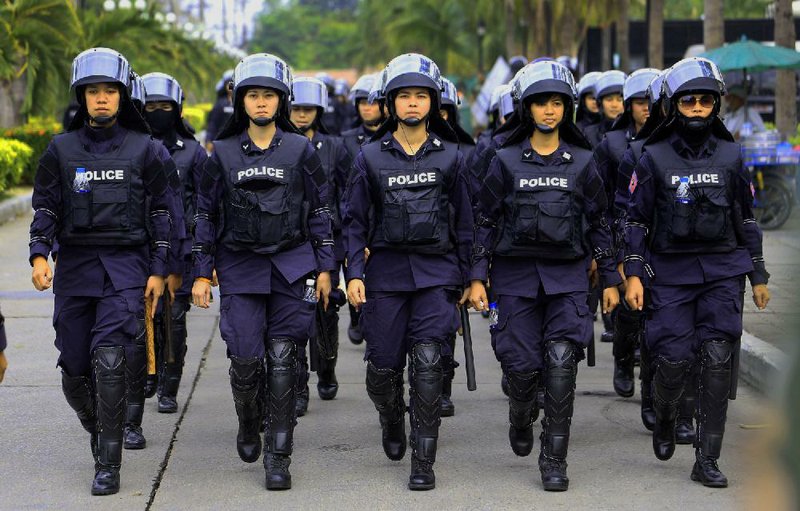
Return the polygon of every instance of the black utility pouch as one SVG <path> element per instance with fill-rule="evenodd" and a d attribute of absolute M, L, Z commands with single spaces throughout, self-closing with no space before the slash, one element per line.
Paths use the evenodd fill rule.
<path fill-rule="evenodd" d="M 74 227 L 80 229 L 90 229 L 92 226 L 92 191 L 84 191 L 82 192 L 72 192 L 71 203 L 72 201 L 72 222 Z"/>

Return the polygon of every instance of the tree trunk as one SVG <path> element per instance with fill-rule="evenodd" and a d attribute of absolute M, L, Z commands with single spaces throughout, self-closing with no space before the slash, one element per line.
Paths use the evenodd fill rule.
<path fill-rule="evenodd" d="M 517 46 L 516 38 L 517 22 L 515 4 L 515 0 L 504 0 L 505 16 L 505 36 L 506 42 L 505 46 L 507 59 L 517 54 L 516 50 Z"/>
<path fill-rule="evenodd" d="M 630 0 L 617 0 L 617 11 L 618 15 L 616 23 L 616 33 L 617 53 L 619 54 L 620 64 L 619 68 L 625 72 L 630 72 L 629 30 L 629 10 Z"/>
<path fill-rule="evenodd" d="M 0 129 L 13 128 L 24 124 L 25 118 L 21 112 L 21 108 L 25 98 L 26 88 L 26 74 L 19 78 L 11 81 L 0 80 Z"/>
<path fill-rule="evenodd" d="M 544 4 L 545 0 L 536 0 L 536 15 L 534 33 L 533 53 L 527 56 L 529 59 L 539 55 L 547 55 L 547 16 Z"/>
<path fill-rule="evenodd" d="M 797 128 L 797 105 L 796 101 L 797 89 L 797 84 L 794 70 L 781 70 L 777 72 L 776 94 L 776 127 L 783 135 L 788 136 L 795 135 Z M 791 0 L 777 0 L 774 19 L 775 27 L 775 44 L 794 49 L 796 37 L 793 17 Z"/>
<path fill-rule="evenodd" d="M 704 0 L 704 20 L 703 24 L 704 40 L 705 51 L 720 47 L 724 44 L 724 25 L 723 0 Z"/>
<path fill-rule="evenodd" d="M 664 11 L 664 0 L 648 0 L 648 66 L 660 69 L 664 68 L 663 49 L 663 33 Z"/>
<path fill-rule="evenodd" d="M 612 27 L 609 25 L 601 29 L 601 66 L 603 70 L 607 70 L 612 69 L 611 40 L 611 33 Z"/>

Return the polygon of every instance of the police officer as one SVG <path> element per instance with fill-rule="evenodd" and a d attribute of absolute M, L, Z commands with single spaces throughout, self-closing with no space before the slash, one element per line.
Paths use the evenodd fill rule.
<path fill-rule="evenodd" d="M 142 77 L 138 75 L 135 71 L 132 71 L 130 94 L 133 105 L 139 113 L 143 115 L 145 99 L 145 89 Z"/>
<path fill-rule="evenodd" d="M 442 98 L 442 104 L 440 110 L 440 116 L 447 122 L 458 137 L 459 147 L 466 161 L 469 161 L 476 146 L 475 140 L 464 129 L 460 124 L 459 113 L 459 109 L 461 105 L 461 99 L 455 84 L 446 78 L 442 78 L 443 85 Z"/>
<path fill-rule="evenodd" d="M 623 88 L 624 111 L 594 150 L 594 157 L 598 172 L 604 181 L 608 203 L 613 205 L 617 189 L 617 174 L 620 161 L 630 142 L 635 139 L 649 116 L 649 104 L 646 94 L 649 84 L 659 73 L 658 69 L 647 68 L 636 71 L 626 78 Z M 628 318 L 624 306 L 616 309 L 611 320 L 633 325 L 632 329 L 611 330 L 613 342 L 614 368 L 613 384 L 615 392 L 622 397 L 631 397 L 634 392 L 634 368 L 639 318 L 637 312 Z M 615 227 L 621 224 L 622 213 L 609 208 L 606 222 Z M 621 240 L 621 229 L 614 228 L 614 234 L 619 233 L 614 243 L 615 249 Z"/>
<path fill-rule="evenodd" d="M 213 106 L 206 119 L 205 142 L 207 151 L 210 152 L 213 148 L 213 142 L 218 136 L 221 130 L 227 123 L 233 113 L 233 107 L 230 86 L 233 76 L 233 70 L 226 70 L 218 82 L 215 87 L 217 98 Z"/>
<path fill-rule="evenodd" d="M 587 258 L 595 258 L 603 275 L 604 309 L 610 311 L 618 301 L 617 285 L 620 280 L 611 253 L 610 231 L 603 221 L 606 199 L 601 180 L 593 164 L 588 145 L 572 121 L 576 91 L 570 70 L 552 60 L 529 64 L 515 83 L 515 92 L 520 102 L 520 125 L 494 157 L 478 196 L 470 301 L 476 309 L 487 310 L 488 302 L 483 283 L 490 279 L 497 298 L 497 323 L 491 327 L 492 345 L 509 382 L 509 441 L 515 454 L 526 457 L 533 448 L 533 423 L 538 415 L 536 396 L 538 379 L 543 376 L 546 388 L 539 466 L 545 491 L 567 491 L 566 461 L 578 360 L 582 358 L 592 321 L 587 306 Z"/>
<path fill-rule="evenodd" d="M 577 92 L 578 96 L 576 114 L 576 124 L 581 131 L 585 135 L 588 127 L 598 123 L 602 120 L 594 93 L 594 85 L 602 73 L 597 71 L 592 71 L 582 76 L 577 85 Z"/>
<path fill-rule="evenodd" d="M 726 487 L 729 481 L 716 464 L 721 452 L 732 371 L 733 348 L 742 331 L 742 306 L 746 274 L 750 279 L 755 305 L 763 309 L 769 300 L 768 277 L 763 258 L 760 229 L 753 218 L 751 184 L 738 146 L 719 118 L 720 100 L 726 89 L 717 65 L 704 58 L 690 58 L 676 63 L 664 77 L 663 90 L 668 110 L 667 119 L 648 139 L 630 182 L 631 195 L 627 214 L 625 272 L 627 279 L 626 299 L 633 310 L 643 310 L 643 276 L 649 274 L 650 317 L 646 324 L 646 344 L 653 362 L 653 396 L 656 419 L 653 435 L 653 451 L 660 460 L 671 459 L 675 444 L 675 423 L 680 399 L 695 359 L 701 362 L 697 403 L 696 460 L 690 478 L 710 487 Z"/>
<path fill-rule="evenodd" d="M 155 137 L 162 141 L 174 161 L 180 182 L 181 202 L 183 206 L 186 232 L 191 233 L 195 209 L 195 193 L 207 155 L 204 149 L 188 130 L 182 120 L 183 91 L 178 81 L 168 74 L 156 72 L 144 75 L 142 79 L 146 93 L 145 97 L 144 116 Z M 191 239 L 188 235 L 171 259 L 167 285 L 170 295 L 171 307 L 166 308 L 157 316 L 156 331 L 164 334 L 155 336 L 163 342 L 159 343 L 157 360 L 158 388 L 158 412 L 163 413 L 176 413 L 178 406 L 176 398 L 181 379 L 187 345 L 186 314 L 191 306 Z M 171 342 L 166 342 L 168 334 Z M 170 318 L 164 317 L 169 312 Z"/>
<path fill-rule="evenodd" d="M 385 119 L 381 106 L 377 101 L 370 102 L 368 98 L 378 74 L 366 74 L 357 80 L 350 91 L 350 98 L 357 113 L 356 126 L 341 133 L 342 140 L 351 160 L 355 159 L 363 144 L 368 141 Z"/>
<path fill-rule="evenodd" d="M 134 360 L 144 337 L 143 314 L 154 314 L 155 309 L 144 310 L 143 297 L 157 301 L 163 290 L 167 266 L 171 218 L 166 169 L 174 165 L 157 142 L 150 138 L 146 125 L 131 103 L 129 90 L 131 77 L 128 61 L 115 50 L 93 47 L 74 58 L 71 86 L 81 107 L 65 134 L 56 135 L 41 158 L 34 185 L 33 203 L 34 215 L 30 230 L 30 261 L 33 267 L 32 282 L 38 291 L 55 285 L 54 324 L 65 397 L 90 435 L 96 470 L 91 493 L 97 496 L 119 492 L 126 385 L 126 359 Z M 60 247 L 55 281 L 47 259 L 56 240 Z"/>
<path fill-rule="evenodd" d="M 596 147 L 600 142 L 606 132 L 610 130 L 617 117 L 621 115 L 624 109 L 623 100 L 623 86 L 627 75 L 623 71 L 611 70 L 602 73 L 594 84 L 593 89 L 594 95 L 598 110 L 601 116 L 600 121 L 585 129 L 585 134 L 592 147 Z"/>
<path fill-rule="evenodd" d="M 327 130 L 321 121 L 322 114 L 327 106 L 328 100 L 327 90 L 324 84 L 316 78 L 299 77 L 294 79 L 292 85 L 293 97 L 290 116 L 292 122 L 311 142 L 319 157 L 328 180 L 331 197 L 334 240 L 334 256 L 337 266 L 331 273 L 332 290 L 330 297 L 331 306 L 321 313 L 316 324 L 316 334 L 311 349 L 316 350 L 317 358 L 318 394 L 322 400 L 333 400 L 338 392 L 338 383 L 335 372 L 338 355 L 338 308 L 346 302 L 345 292 L 339 288 L 339 269 L 343 263 L 345 257 L 341 231 L 341 202 L 349 169 L 350 159 L 340 140 L 327 134 Z M 304 415 L 308 407 L 309 393 L 307 384 L 309 378 L 307 357 L 304 349 L 299 354 L 297 408 L 298 417 Z"/>
<path fill-rule="evenodd" d="M 322 298 L 327 307 L 331 271 L 335 269 L 327 177 L 310 142 L 296 130 L 289 120 L 292 78 L 287 63 L 274 56 L 262 53 L 244 57 L 235 68 L 233 80 L 234 114 L 215 142 L 214 152 L 205 164 L 198 190 L 195 220 L 193 304 L 205 308 L 209 305 L 212 270 L 216 269 L 220 287 L 220 331 L 230 359 L 230 379 L 239 425 L 236 448 L 243 462 L 256 462 L 262 447 L 259 431 L 264 415 L 264 431 L 266 486 L 269 490 L 289 489 L 292 483 L 289 468 L 295 422 L 298 345 L 305 344 L 311 332 L 316 299 Z M 216 213 L 223 210 L 224 222 Z"/>
<path fill-rule="evenodd" d="M 641 156 L 643 147 L 647 139 L 663 121 L 665 117 L 661 84 L 668 69 L 660 72 L 650 83 L 646 92 L 648 103 L 648 117 L 635 139 L 630 141 L 619 163 L 616 180 L 617 186 L 614 201 L 615 222 L 614 227 L 619 244 L 617 248 L 618 268 L 624 280 L 624 270 L 618 261 L 624 260 L 624 246 L 623 239 L 629 199 L 631 178 L 635 166 Z M 627 301 L 621 300 L 621 306 L 615 309 L 616 319 L 614 326 L 615 335 L 624 336 L 636 336 L 640 349 L 640 365 L 641 419 L 644 426 L 648 431 L 652 431 L 655 423 L 655 414 L 652 401 L 652 372 L 646 344 L 643 339 L 645 315 L 642 311 L 634 310 L 627 306 Z M 682 443 L 694 438 L 694 426 L 685 428 L 687 414 L 690 423 L 694 415 L 693 402 L 686 403 L 689 393 L 685 393 L 683 398 L 676 430 L 677 443 Z M 645 275 L 644 284 L 648 283 Z"/>
<path fill-rule="evenodd" d="M 457 329 L 457 305 L 467 278 L 472 227 L 471 212 L 463 166 L 455 135 L 440 117 L 441 84 L 439 68 L 432 60 L 420 54 L 404 54 L 393 59 L 387 66 L 383 91 L 391 116 L 355 159 L 346 198 L 347 210 L 344 226 L 349 300 L 362 311 L 361 324 L 367 343 L 365 358 L 367 362 L 366 383 L 368 393 L 378 411 L 383 433 L 382 441 L 385 454 L 392 460 L 402 460 L 406 451 L 403 372 L 407 354 L 409 361 L 412 467 L 408 487 L 413 490 L 428 490 L 436 487 L 434 470 L 440 421 L 443 371 L 442 356 L 451 354 L 446 340 Z M 370 258 L 365 262 L 364 248 L 370 247 Z"/>
<path fill-rule="evenodd" d="M 357 126 L 349 130 L 342 132 L 341 136 L 345 148 L 352 162 L 360 151 L 362 145 L 369 141 L 386 118 L 382 99 L 378 97 L 381 82 L 379 73 L 363 75 L 356 82 L 349 93 L 357 112 Z M 348 327 L 348 337 L 352 343 L 357 345 L 363 343 L 363 335 L 359 326 L 360 313 L 352 304 L 348 303 L 348 307 L 350 315 L 350 321 Z M 372 99 L 369 98 L 374 89 L 377 89 Z"/>

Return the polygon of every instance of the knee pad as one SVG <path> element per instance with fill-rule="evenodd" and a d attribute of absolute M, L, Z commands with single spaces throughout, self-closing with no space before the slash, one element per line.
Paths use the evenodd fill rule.
<path fill-rule="evenodd" d="M 572 342 L 564 340 L 554 340 L 546 342 L 545 351 L 545 362 L 548 372 L 561 370 L 570 371 L 575 371 L 577 367 L 577 360 L 578 358 L 576 346 Z"/>
<path fill-rule="evenodd" d="M 296 363 L 297 345 L 294 340 L 286 338 L 277 338 L 275 339 L 269 339 L 267 343 L 267 360 L 270 371 L 287 371 L 294 370 Z"/>
<path fill-rule="evenodd" d="M 729 369 L 733 352 L 733 343 L 722 340 L 712 340 L 703 342 L 702 349 L 702 356 L 701 361 L 702 367 L 715 371 Z"/>

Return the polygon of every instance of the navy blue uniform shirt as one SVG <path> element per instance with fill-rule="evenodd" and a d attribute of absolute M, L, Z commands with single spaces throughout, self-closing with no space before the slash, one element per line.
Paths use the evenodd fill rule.
<path fill-rule="evenodd" d="M 166 188 L 163 192 L 154 195 L 147 189 L 150 200 L 147 216 L 151 222 L 153 240 L 165 243 L 126 247 L 91 245 L 61 245 L 54 274 L 54 293 L 65 296 L 102 297 L 106 272 L 116 290 L 144 287 L 150 275 L 166 276 L 168 269 L 168 242 L 171 238 L 171 216 L 175 211 L 170 189 Z M 52 141 L 40 159 L 35 180 L 32 201 L 34 216 L 30 229 L 30 261 L 37 256 L 48 257 L 57 239 L 62 203 L 61 167 Z M 116 150 L 126 137 L 128 130 L 116 124 L 109 128 L 96 129 L 85 126 L 76 131 L 85 149 L 91 153 L 100 154 Z M 146 188 L 154 174 L 162 173 L 165 181 L 168 167 L 173 164 L 163 145 L 152 139 L 144 160 L 143 179 Z M 169 215 L 150 215 L 154 211 L 168 211 Z"/>
<path fill-rule="evenodd" d="M 347 210 L 344 223 L 345 246 L 347 250 L 346 280 L 364 279 L 369 291 L 409 291 L 436 286 L 468 286 L 469 258 L 473 234 L 473 223 L 466 179 L 466 172 L 463 155 L 459 152 L 455 165 L 455 176 L 448 194 L 452 209 L 455 231 L 455 250 L 443 255 L 428 255 L 383 249 L 371 251 L 369 261 L 365 262 L 364 249 L 368 247 L 374 194 L 367 173 L 367 166 L 362 152 L 357 157 L 353 165 L 351 179 L 346 192 Z M 392 158 L 409 161 L 415 157 L 407 154 L 391 133 L 387 133 L 380 140 L 372 143 L 380 143 L 382 153 Z M 431 134 L 418 150 L 420 156 L 419 165 L 424 166 L 424 153 L 435 150 L 442 144 L 437 135 Z"/>

